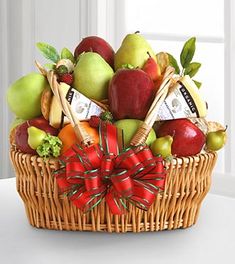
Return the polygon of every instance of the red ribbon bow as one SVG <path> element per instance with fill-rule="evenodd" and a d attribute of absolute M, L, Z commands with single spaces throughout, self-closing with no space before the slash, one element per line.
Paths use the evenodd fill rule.
<path fill-rule="evenodd" d="M 110 124 L 102 122 L 100 126 L 100 143 L 89 147 L 83 148 L 77 145 L 73 145 L 61 158 L 61 161 L 64 166 L 55 173 L 58 185 L 62 191 L 68 194 L 73 204 L 83 211 L 87 212 L 96 206 L 105 198 L 107 204 L 113 214 L 123 214 L 127 208 L 126 201 L 128 201 L 141 209 L 148 210 L 155 199 L 156 194 L 160 191 L 164 190 L 166 173 L 163 164 L 163 159 L 160 157 L 154 157 L 149 147 L 145 146 L 134 147 L 121 151 L 120 142 L 120 137 L 117 128 Z"/>

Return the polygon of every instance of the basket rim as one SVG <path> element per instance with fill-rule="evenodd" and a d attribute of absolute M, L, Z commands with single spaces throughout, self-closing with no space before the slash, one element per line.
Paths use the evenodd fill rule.
<path fill-rule="evenodd" d="M 189 163 L 192 158 L 193 160 L 194 158 L 195 162 L 199 162 L 202 157 L 213 158 L 214 158 L 217 156 L 217 152 L 216 151 L 212 151 L 208 152 L 209 151 L 204 151 L 192 156 L 178 157 L 174 157 L 169 161 L 165 161 L 171 163 L 174 165 L 178 164 L 180 165 L 184 163 L 187 164 Z M 37 162 L 44 162 L 45 160 L 45 158 L 41 157 L 38 155 L 33 154 L 25 153 L 16 148 L 17 147 L 13 144 L 10 144 L 10 152 L 14 152 L 21 156 L 23 158 L 30 157 L 31 160 L 37 160 Z M 59 158 L 48 158 L 47 160 L 52 163 L 60 161 L 59 160 Z"/>

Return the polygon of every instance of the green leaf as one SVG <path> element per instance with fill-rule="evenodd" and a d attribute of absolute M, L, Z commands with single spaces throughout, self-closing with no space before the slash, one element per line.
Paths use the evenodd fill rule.
<path fill-rule="evenodd" d="M 41 52 L 44 57 L 54 62 L 55 63 L 57 63 L 60 59 L 60 57 L 58 53 L 55 48 L 50 45 L 46 43 L 40 42 L 39 41 L 36 45 L 37 47 Z"/>
<path fill-rule="evenodd" d="M 196 62 L 192 62 L 192 64 L 191 62 L 187 68 L 185 68 L 184 75 L 189 75 L 191 77 L 195 76 L 196 72 L 197 73 L 201 66 L 201 63 Z"/>
<path fill-rule="evenodd" d="M 61 59 L 68 59 L 72 61 L 74 64 L 75 60 L 75 59 L 72 53 L 67 48 L 63 48 L 61 52 Z"/>
<path fill-rule="evenodd" d="M 45 68 L 49 70 L 54 70 L 56 68 L 56 64 L 48 63 L 44 65 Z"/>
<path fill-rule="evenodd" d="M 175 68 L 175 73 L 178 74 L 180 73 L 180 69 L 176 60 L 171 54 L 167 53 L 169 61 L 169 65 Z"/>
<path fill-rule="evenodd" d="M 202 83 L 195 80 L 193 80 L 196 85 L 198 88 L 199 90 L 200 88 L 202 84 Z"/>
<path fill-rule="evenodd" d="M 187 68 L 192 60 L 193 57 L 195 52 L 195 47 L 196 39 L 197 38 L 193 37 L 186 41 L 181 52 L 180 57 L 180 61 L 183 68 Z"/>

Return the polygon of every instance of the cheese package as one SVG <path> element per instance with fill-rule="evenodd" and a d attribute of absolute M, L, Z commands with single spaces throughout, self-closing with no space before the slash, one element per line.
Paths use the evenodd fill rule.
<path fill-rule="evenodd" d="M 63 95 L 67 100 L 70 104 L 72 109 L 76 115 L 76 117 L 80 120 L 85 120 L 89 119 L 92 115 L 96 115 L 99 116 L 104 110 L 99 106 L 88 98 L 79 92 L 75 89 L 64 83 L 62 83 L 59 85 Z M 68 118 L 64 115 L 60 106 L 55 96 L 53 96 L 50 109 L 49 118 L 50 125 L 56 128 L 58 128 L 62 127 L 69 122 Z"/>
<path fill-rule="evenodd" d="M 199 90 L 191 78 L 187 75 L 179 80 L 172 89 L 160 107 L 158 113 L 157 117 L 157 121 L 162 120 L 167 120 L 183 118 L 200 117 L 205 117 L 207 113 L 207 105 L 205 101 L 201 97 Z"/>

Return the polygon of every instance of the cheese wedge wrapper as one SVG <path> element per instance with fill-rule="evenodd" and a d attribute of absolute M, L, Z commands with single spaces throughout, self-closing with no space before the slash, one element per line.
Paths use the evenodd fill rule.
<path fill-rule="evenodd" d="M 205 117 L 207 113 L 207 104 L 201 97 L 199 90 L 191 78 L 187 75 L 179 80 L 172 89 L 160 107 L 158 112 L 157 121 L 163 120 L 167 120 L 185 118 Z"/>
<path fill-rule="evenodd" d="M 92 115 L 96 115 L 99 116 L 104 110 L 99 106 L 81 93 L 79 92 L 75 89 L 64 83 L 60 83 L 60 88 L 64 96 L 70 104 L 72 109 L 76 115 L 76 117 L 80 120 L 85 120 L 89 119 Z M 69 122 L 68 118 L 64 115 L 60 106 L 56 98 L 53 96 L 50 109 L 49 117 L 49 121 L 50 125 L 56 128 L 58 128 L 62 127 Z"/>

